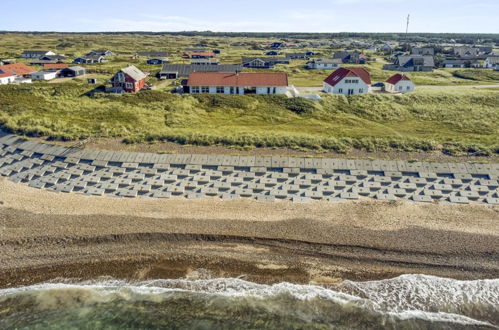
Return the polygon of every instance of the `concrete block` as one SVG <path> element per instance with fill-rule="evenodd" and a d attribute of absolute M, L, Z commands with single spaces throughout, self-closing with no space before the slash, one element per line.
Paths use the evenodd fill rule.
<path fill-rule="evenodd" d="M 485 199 L 485 201 L 487 204 L 494 205 L 499 205 L 499 198 L 495 198 L 489 197 Z"/>
<path fill-rule="evenodd" d="M 342 199 L 355 200 L 359 198 L 359 197 L 358 193 L 352 192 L 343 192 L 340 194 L 340 198 Z"/>
<path fill-rule="evenodd" d="M 432 200 L 431 196 L 423 195 L 413 195 L 412 198 L 413 201 L 418 202 L 424 202 L 429 203 L 433 202 L 433 198 Z"/>
<path fill-rule="evenodd" d="M 377 198 L 375 199 L 382 200 L 393 201 L 397 200 L 396 196 L 391 194 L 379 193 L 377 193 L 375 197 Z"/>

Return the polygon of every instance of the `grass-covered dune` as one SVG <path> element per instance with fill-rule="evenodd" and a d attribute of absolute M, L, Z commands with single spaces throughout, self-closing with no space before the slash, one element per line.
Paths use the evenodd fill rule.
<path fill-rule="evenodd" d="M 348 98 L 336 95 L 323 95 L 323 100 L 319 102 L 302 99 L 288 99 L 282 96 L 176 95 L 160 91 L 146 91 L 133 95 L 116 96 L 104 95 L 86 96 L 89 87 L 82 84 L 47 84 L 41 83 L 28 86 L 0 86 L 0 123 L 4 128 L 30 136 L 42 136 L 53 139 L 72 140 L 90 137 L 121 137 L 127 143 L 162 141 L 172 141 L 185 144 L 234 146 L 241 147 L 284 147 L 296 149 L 330 150 L 344 153 L 352 148 L 370 151 L 426 151 L 439 150 L 452 155 L 467 153 L 477 155 L 499 154 L 499 94 L 497 89 L 457 89 L 441 90 L 421 89 L 415 93 L 401 96 L 391 95 L 361 95 Z"/>

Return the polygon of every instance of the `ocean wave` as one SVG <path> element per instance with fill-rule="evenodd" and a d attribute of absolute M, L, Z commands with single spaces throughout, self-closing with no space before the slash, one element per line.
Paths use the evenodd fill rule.
<path fill-rule="evenodd" d="M 334 287 L 281 283 L 270 285 L 253 283 L 237 278 L 226 278 L 191 280 L 184 279 L 166 280 L 154 280 L 134 282 L 110 279 L 79 282 L 63 281 L 0 290 L 0 305 L 14 302 L 24 306 L 32 304 L 38 310 L 74 307 L 82 304 L 89 305 L 109 303 L 119 300 L 132 302 L 143 301 L 158 303 L 171 299 L 176 294 L 184 294 L 182 299 L 196 297 L 206 299 L 218 299 L 223 298 L 227 301 L 246 303 L 257 300 L 270 302 L 275 305 L 285 305 L 297 301 L 308 304 L 325 313 L 330 309 L 340 308 L 349 313 L 362 311 L 401 321 L 414 320 L 461 325 L 495 327 L 499 318 L 499 280 L 461 281 L 424 275 L 404 275 L 396 278 L 378 281 L 360 282 L 346 281 Z"/>

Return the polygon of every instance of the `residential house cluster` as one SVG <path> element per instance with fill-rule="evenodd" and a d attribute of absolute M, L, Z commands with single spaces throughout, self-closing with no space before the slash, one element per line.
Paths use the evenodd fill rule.
<path fill-rule="evenodd" d="M 370 74 L 364 67 L 343 67 L 336 70 L 325 79 L 323 83 L 323 91 L 327 93 L 336 94 L 341 94 L 347 96 L 361 94 L 366 94 L 372 91 L 371 87 L 372 83 Z M 381 84 L 383 87 L 381 91 L 389 93 L 408 93 L 415 90 L 415 85 L 405 73 L 397 73 Z"/>

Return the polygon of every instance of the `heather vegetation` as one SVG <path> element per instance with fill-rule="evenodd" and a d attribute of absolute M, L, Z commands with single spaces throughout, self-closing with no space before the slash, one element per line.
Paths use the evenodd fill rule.
<path fill-rule="evenodd" d="M 30 136 L 42 136 L 62 140 L 75 140 L 91 137 L 120 137 L 127 143 L 166 141 L 197 145 L 221 145 L 247 148 L 258 147 L 285 147 L 295 149 L 329 150 L 343 153 L 353 148 L 368 151 L 426 151 L 439 150 L 452 155 L 464 154 L 487 155 L 499 152 L 499 93 L 494 90 L 470 90 L 464 89 L 436 90 L 428 89 L 405 95 L 360 95 L 347 98 L 339 95 L 323 95 L 322 101 L 318 102 L 300 98 L 290 99 L 283 96 L 178 95 L 160 91 L 144 91 L 137 94 L 120 96 L 99 93 L 89 96 L 89 87 L 82 84 L 40 84 L 28 86 L 0 86 L 0 97 L 2 103 L 0 122 L 4 128 Z"/>

